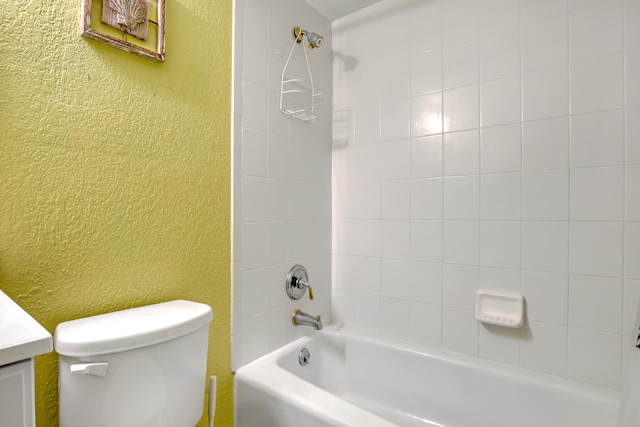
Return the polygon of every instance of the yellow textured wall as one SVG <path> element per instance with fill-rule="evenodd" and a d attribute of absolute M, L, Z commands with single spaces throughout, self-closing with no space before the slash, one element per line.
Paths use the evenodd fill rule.
<path fill-rule="evenodd" d="M 167 61 L 161 64 L 79 37 L 80 0 L 0 0 L 0 287 L 51 332 L 61 321 L 172 299 L 187 299 L 211 304 L 215 316 L 210 332 L 208 374 L 218 376 L 217 426 L 232 426 L 232 378 L 230 370 L 230 141 L 232 0 L 167 0 Z M 37 426 L 57 426 L 57 359 L 54 353 L 36 358 Z M 206 426 L 206 412 L 200 425 Z"/>

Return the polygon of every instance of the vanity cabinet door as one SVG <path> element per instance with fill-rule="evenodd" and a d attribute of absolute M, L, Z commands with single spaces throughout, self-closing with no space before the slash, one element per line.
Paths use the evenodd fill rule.
<path fill-rule="evenodd" d="M 0 425 L 3 427 L 35 427 L 34 386 L 33 388 L 34 376 L 33 358 L 0 367 Z"/>

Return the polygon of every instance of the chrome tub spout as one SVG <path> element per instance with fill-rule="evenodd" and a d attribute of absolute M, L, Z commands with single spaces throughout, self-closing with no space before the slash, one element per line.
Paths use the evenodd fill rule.
<path fill-rule="evenodd" d="M 301 325 L 310 326 L 317 330 L 322 330 L 323 326 L 320 315 L 314 317 L 306 313 L 305 313 L 298 309 L 293 312 L 292 319 L 292 323 L 295 325 Z"/>

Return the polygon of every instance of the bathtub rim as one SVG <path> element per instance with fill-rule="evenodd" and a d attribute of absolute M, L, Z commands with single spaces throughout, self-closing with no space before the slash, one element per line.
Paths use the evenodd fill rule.
<path fill-rule="evenodd" d="M 319 393 L 316 397 L 330 399 L 339 415 L 348 416 L 348 411 L 355 411 L 356 415 L 365 417 L 372 416 L 376 426 L 384 427 L 397 425 L 344 400 L 319 386 L 305 380 L 283 366 L 279 361 L 284 357 L 296 354 L 316 338 L 322 336 L 357 340 L 368 344 L 379 345 L 456 365 L 478 370 L 487 373 L 506 377 L 555 390 L 573 393 L 577 396 L 595 401 L 618 414 L 621 394 L 620 390 L 615 390 L 571 379 L 512 365 L 502 363 L 396 338 L 377 333 L 339 325 L 331 325 L 320 331 L 311 331 L 305 335 L 239 368 L 234 373 L 234 392 L 236 379 L 246 381 L 249 375 L 251 383 L 265 392 L 274 392 L 284 399 L 294 401 L 321 418 L 340 422 L 341 418 L 326 415 L 326 408 L 312 401 L 292 396 L 291 390 L 282 388 L 292 382 L 301 381 L 313 388 L 313 393 Z"/>

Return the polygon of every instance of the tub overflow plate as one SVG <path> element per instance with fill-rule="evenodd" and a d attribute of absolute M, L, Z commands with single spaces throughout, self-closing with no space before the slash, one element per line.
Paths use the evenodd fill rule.
<path fill-rule="evenodd" d="M 299 362 L 301 366 L 305 366 L 309 363 L 310 357 L 310 353 L 308 349 L 307 348 L 303 348 L 300 352 L 298 358 L 299 358 Z"/>

